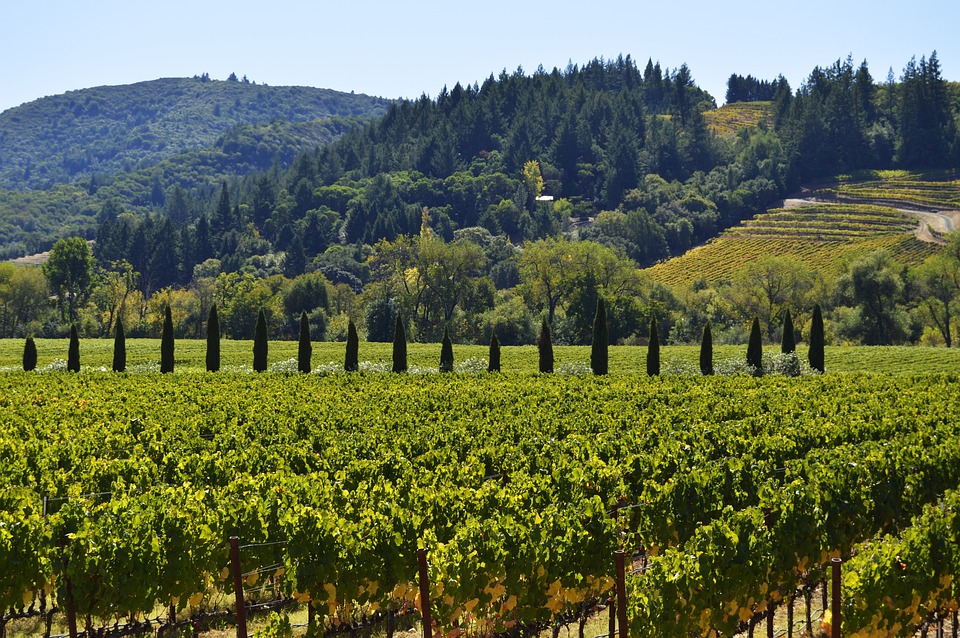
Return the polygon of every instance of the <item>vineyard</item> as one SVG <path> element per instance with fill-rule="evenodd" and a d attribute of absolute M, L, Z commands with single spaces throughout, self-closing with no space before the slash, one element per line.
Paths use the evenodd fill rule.
<path fill-rule="evenodd" d="M 710 131 L 718 135 L 731 135 L 742 129 L 758 126 L 762 123 L 771 126 L 773 121 L 773 102 L 735 102 L 737 103 L 726 104 L 716 109 L 704 112 L 703 116 Z"/>
<path fill-rule="evenodd" d="M 818 196 L 836 197 L 841 200 L 900 202 L 910 204 L 916 204 L 937 209 L 960 209 L 960 183 L 955 172 L 931 173 L 920 174 L 903 171 L 872 171 L 851 180 L 842 180 L 839 185 L 818 190 Z"/>
<path fill-rule="evenodd" d="M 789 256 L 813 270 L 827 276 L 833 275 L 845 258 L 885 249 L 895 260 L 907 265 L 918 264 L 938 250 L 936 245 L 918 240 L 913 232 L 917 222 L 892 208 L 866 204 L 837 203 L 827 204 L 822 203 L 788 209 L 774 209 L 755 216 L 724 232 L 717 238 L 680 256 L 646 269 L 657 280 L 668 285 L 689 285 L 702 278 L 711 284 L 730 278 L 745 264 L 756 260 L 765 255 Z"/>
<path fill-rule="evenodd" d="M 795 379 L 735 377 L 593 377 L 528 375 L 32 374 L 1 374 L 0 515 L 0 630 L 39 616 L 44 608 L 72 609 L 88 632 L 116 636 L 143 631 L 162 610 L 173 625 L 228 612 L 237 605 L 309 604 L 312 635 L 332 635 L 424 608 L 417 550 L 424 547 L 434 636 L 528 635 L 585 618 L 613 593 L 615 550 L 629 555 L 624 616 L 631 636 L 729 635 L 752 628 L 819 585 L 832 556 L 844 558 L 841 623 L 844 636 L 904 635 L 957 611 L 960 516 L 959 378 L 955 375 L 884 376 L 836 374 Z M 231 536 L 239 537 L 243 568 L 229 550 Z"/>

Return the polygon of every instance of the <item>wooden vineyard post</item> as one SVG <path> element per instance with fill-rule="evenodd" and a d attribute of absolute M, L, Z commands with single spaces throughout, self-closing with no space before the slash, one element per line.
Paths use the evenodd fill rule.
<path fill-rule="evenodd" d="M 237 638 L 247 638 L 247 634 L 243 585 L 240 558 L 239 538 L 236 536 L 230 536 L 230 558 L 233 577 L 236 607 Z"/>
<path fill-rule="evenodd" d="M 787 608 L 787 638 L 793 638 L 794 610 L 795 596 L 792 596 L 789 601 Z"/>
<path fill-rule="evenodd" d="M 430 604 L 430 591 L 429 576 L 427 566 L 426 549 L 418 549 L 418 559 L 419 581 L 421 604 L 421 612 L 423 623 L 423 634 L 424 638 L 432 638 L 433 632 Z"/>
<path fill-rule="evenodd" d="M 617 621 L 615 596 L 611 595 L 609 599 L 609 609 L 608 632 L 608 638 L 615 638 L 616 634 L 616 627 Z"/>
<path fill-rule="evenodd" d="M 832 567 L 832 602 L 831 606 L 832 616 L 831 622 L 832 630 L 832 638 L 840 638 L 841 634 L 840 625 L 841 627 L 841 567 L 842 561 L 839 557 L 831 559 Z"/>
<path fill-rule="evenodd" d="M 625 583 L 625 553 L 622 549 L 615 552 L 617 599 L 617 613 L 620 638 L 628 638 L 627 617 Z"/>
<path fill-rule="evenodd" d="M 774 638 L 774 620 L 775 608 L 771 602 L 768 609 L 767 618 L 767 638 Z"/>
<path fill-rule="evenodd" d="M 70 578 L 66 574 L 67 561 L 66 554 L 66 548 L 68 541 L 67 536 L 62 536 L 60 546 L 64 553 L 64 568 L 66 599 L 66 609 L 68 625 L 68 629 L 70 638 L 77 638 L 78 634 L 76 612 L 73 596 L 72 584 Z"/>

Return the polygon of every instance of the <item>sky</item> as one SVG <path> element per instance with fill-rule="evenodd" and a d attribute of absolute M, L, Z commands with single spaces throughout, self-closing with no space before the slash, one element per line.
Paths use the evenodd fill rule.
<path fill-rule="evenodd" d="M 727 78 L 733 73 L 772 80 L 782 73 L 795 90 L 816 66 L 827 66 L 850 55 L 857 65 L 866 58 L 875 81 L 884 81 L 890 68 L 898 78 L 909 59 L 937 53 L 945 79 L 960 81 L 960 3 L 956 0 L 829 0 L 790 2 L 668 0 L 531 2 L 522 0 L 370 2 L 210 0 L 147 2 L 132 0 L 1 0 L 0 5 L 0 111 L 49 95 L 95 86 L 125 84 L 165 77 L 190 77 L 207 72 L 213 79 L 226 79 L 231 72 L 262 84 L 311 86 L 392 98 L 437 95 L 443 87 L 478 82 L 503 70 L 533 72 L 541 65 L 546 69 L 630 54 L 642 69 L 649 57 L 672 70 L 686 62 L 697 84 L 723 103 Z"/>

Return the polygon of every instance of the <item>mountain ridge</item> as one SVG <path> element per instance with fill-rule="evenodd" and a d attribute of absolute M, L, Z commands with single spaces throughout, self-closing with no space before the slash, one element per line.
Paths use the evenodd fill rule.
<path fill-rule="evenodd" d="M 0 189 L 45 189 L 59 183 L 82 181 L 97 175 L 142 168 L 185 151 L 208 147 L 233 126 L 283 119 L 294 122 L 349 116 L 367 117 L 382 114 L 391 101 L 383 98 L 302 86 L 272 86 L 241 81 L 195 78 L 161 78 L 128 84 L 92 87 L 44 97 L 1 112 L 0 120 Z"/>

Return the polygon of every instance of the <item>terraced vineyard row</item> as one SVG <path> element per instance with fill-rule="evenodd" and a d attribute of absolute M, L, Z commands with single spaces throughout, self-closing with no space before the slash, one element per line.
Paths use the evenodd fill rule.
<path fill-rule="evenodd" d="M 838 186 L 821 190 L 822 194 L 836 196 L 841 199 L 870 200 L 882 200 L 909 203 L 914 203 L 941 209 L 960 209 L 960 180 L 956 179 L 956 173 L 942 173 L 916 174 L 900 171 L 880 171 L 873 174 L 877 178 L 842 183 Z"/>
<path fill-rule="evenodd" d="M 833 274 L 845 255 L 863 254 L 883 248 L 903 264 L 917 264 L 936 252 L 938 247 L 915 238 L 912 231 L 917 222 L 891 208 L 858 204 L 818 204 L 791 209 L 774 209 L 754 217 L 726 231 L 717 238 L 678 257 L 649 268 L 648 272 L 657 280 L 670 285 L 689 285 L 703 277 L 710 285 L 730 278 L 744 265 L 767 255 L 792 257 L 809 268 L 828 276 Z"/>
<path fill-rule="evenodd" d="M 610 592 L 613 550 L 641 551 L 647 566 L 630 580 L 630 635 L 730 634 L 820 576 L 819 566 L 831 555 L 872 551 L 865 543 L 903 528 L 960 485 L 960 396 L 956 375 L 897 377 L 838 375 L 797 379 L 711 378 L 642 378 L 355 375 L 38 375 L 10 373 L 0 376 L 0 406 L 7 424 L 0 437 L 0 608 L 25 609 L 41 590 L 63 599 L 66 576 L 72 584 L 77 611 L 108 621 L 172 604 L 184 611 L 215 604 L 227 576 L 226 538 L 235 534 L 247 541 L 244 569 L 250 593 L 264 585 L 311 604 L 324 627 L 418 604 L 415 548 L 427 545 L 437 632 L 478 636 L 575 617 Z M 875 608 L 885 604 L 880 591 L 860 589 L 852 605 Z M 915 616 L 932 614 L 930 594 L 918 580 Z M 845 632 L 874 630 L 882 625 L 853 614 Z M 935 601 L 956 601 L 959 580 L 939 588 Z M 44 517 L 41 494 L 55 504 Z"/>

